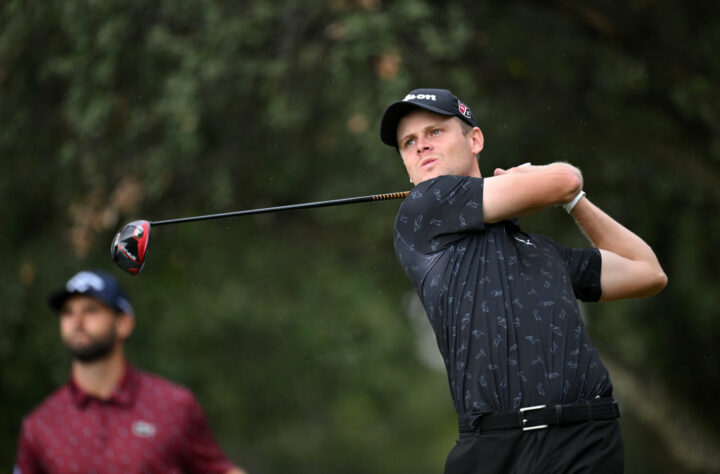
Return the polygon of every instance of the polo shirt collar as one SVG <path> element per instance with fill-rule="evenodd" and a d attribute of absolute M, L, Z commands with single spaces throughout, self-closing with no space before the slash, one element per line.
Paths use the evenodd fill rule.
<path fill-rule="evenodd" d="M 137 371 L 126 361 L 123 375 L 118 385 L 114 390 L 108 399 L 103 400 L 84 391 L 76 382 L 72 377 L 69 383 L 70 392 L 73 403 L 80 408 L 84 408 L 93 400 L 116 405 L 122 407 L 129 407 L 134 403 L 137 393 L 139 385 L 139 380 Z"/>

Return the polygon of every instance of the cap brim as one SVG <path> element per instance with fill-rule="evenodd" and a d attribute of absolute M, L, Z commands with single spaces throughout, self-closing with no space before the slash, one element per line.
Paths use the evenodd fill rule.
<path fill-rule="evenodd" d="M 390 105 L 386 110 L 381 121 L 381 139 L 386 145 L 397 147 L 397 127 L 401 119 L 411 111 L 418 109 L 424 109 L 445 116 L 452 116 L 456 114 L 430 105 L 401 101 Z"/>
<path fill-rule="evenodd" d="M 59 312 L 66 301 L 73 296 L 81 295 L 90 297 L 96 300 L 102 304 L 114 310 L 120 309 L 109 304 L 99 295 L 91 290 L 83 292 L 77 291 L 69 291 L 64 288 L 57 290 L 49 295 L 47 301 L 50 308 L 57 312 Z"/>
<path fill-rule="evenodd" d="M 74 294 L 80 294 L 76 292 L 70 292 L 63 288 L 55 291 L 49 295 L 47 301 L 50 308 L 56 311 L 60 310 L 67 299 Z"/>

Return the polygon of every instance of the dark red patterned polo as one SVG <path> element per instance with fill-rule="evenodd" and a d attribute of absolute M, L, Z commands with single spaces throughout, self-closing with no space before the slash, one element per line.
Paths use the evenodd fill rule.
<path fill-rule="evenodd" d="M 19 442 L 15 473 L 29 474 L 40 473 L 182 473 L 225 473 L 233 466 L 214 440 L 202 408 L 189 390 L 154 375 L 137 371 L 128 365 L 119 386 L 108 400 L 101 400 L 85 393 L 72 381 L 60 388 L 24 419 Z"/>

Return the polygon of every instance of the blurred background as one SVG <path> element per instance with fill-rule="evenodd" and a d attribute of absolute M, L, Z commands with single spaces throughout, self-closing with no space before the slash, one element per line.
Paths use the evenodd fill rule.
<path fill-rule="evenodd" d="M 399 156 L 379 141 L 379 120 L 386 106 L 416 87 L 447 87 L 472 107 L 487 141 L 480 161 L 483 174 L 529 161 L 539 164 L 565 159 L 583 169 L 588 197 L 652 245 L 671 280 L 662 294 L 647 300 L 584 306 L 586 323 L 611 373 L 621 405 L 628 473 L 720 473 L 720 273 L 720 132 L 720 3 L 661 0 L 447 1 L 415 0 L 175 0 L 4 0 L 0 8 L 0 413 L 0 470 L 11 471 L 21 419 L 69 376 L 69 359 L 60 345 L 56 318 L 45 304 L 46 295 L 80 268 L 99 268 L 116 274 L 136 307 L 138 325 L 127 349 L 131 363 L 190 387 L 204 406 L 219 442 L 232 459 L 252 473 L 439 473 L 456 437 L 456 421 L 445 376 L 426 318 L 394 256 L 391 235 L 398 201 L 300 211 L 155 228 L 145 270 L 133 278 L 113 266 L 108 253 L 112 236 L 126 223 L 405 190 L 411 187 Z M 565 245 L 585 245 L 581 233 L 562 210 L 550 209 L 521 223 L 526 231 L 547 233 Z"/>

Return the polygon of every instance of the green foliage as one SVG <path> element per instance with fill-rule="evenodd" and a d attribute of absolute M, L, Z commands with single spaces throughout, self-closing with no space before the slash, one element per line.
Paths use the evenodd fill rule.
<path fill-rule="evenodd" d="M 228 1 L 6 0 L 0 7 L 0 253 L 5 270 L 0 276 L 0 294 L 4 308 L 0 324 L 0 464 L 11 464 L 21 417 L 66 379 L 68 362 L 57 340 L 57 324 L 43 302 L 46 294 L 83 266 L 114 270 L 107 253 L 111 236 L 122 224 L 137 218 L 158 219 L 408 189 L 409 185 L 399 157 L 378 140 L 379 119 L 385 106 L 415 87 L 448 87 L 471 104 L 487 140 L 480 167 L 487 176 L 497 167 L 565 160 L 582 167 L 589 196 L 654 246 L 671 280 L 666 292 L 650 300 L 588 307 L 589 326 L 603 348 L 637 371 L 661 377 L 681 401 L 702 413 L 712 427 L 720 423 L 712 398 L 719 385 L 717 336 L 720 330 L 716 240 L 720 202 L 719 79 L 720 16 L 715 2 L 501 2 L 405 0 Z M 455 422 L 444 375 L 421 363 L 404 304 L 410 286 L 392 255 L 391 230 L 397 203 L 379 203 L 153 229 L 152 250 L 145 271 L 134 279 L 118 273 L 138 309 L 138 326 L 128 349 L 133 363 L 188 385 L 201 398 L 223 447 L 251 472 L 439 472 L 455 435 Z M 525 222 L 527 230 L 545 232 L 570 245 L 584 242 L 565 214 L 550 210 Z"/>

